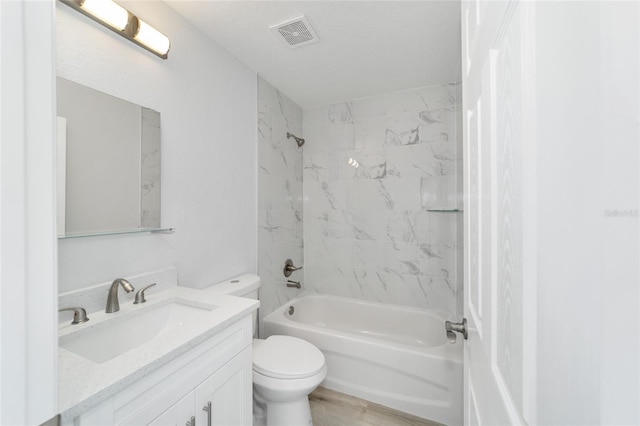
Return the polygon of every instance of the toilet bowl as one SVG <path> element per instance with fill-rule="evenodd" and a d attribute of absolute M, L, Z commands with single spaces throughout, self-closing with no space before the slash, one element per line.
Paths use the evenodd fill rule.
<path fill-rule="evenodd" d="M 299 338 L 275 335 L 263 340 L 254 339 L 253 346 L 253 373 L 254 400 L 258 407 L 254 411 L 254 418 L 257 423 L 262 423 L 259 412 L 263 411 L 268 426 L 308 425 L 312 425 L 308 396 L 326 377 L 327 371 L 324 356 L 321 351 L 311 344 Z"/>
<path fill-rule="evenodd" d="M 327 369 L 324 356 L 318 348 L 305 340 L 289 336 L 274 335 L 264 339 L 253 339 L 253 366 L 252 370 L 254 394 L 254 426 L 295 426 L 312 424 L 308 396 L 326 377 Z M 257 275 L 246 274 L 206 288 L 205 291 L 221 294 L 226 294 L 257 299 L 261 280 Z M 254 338 L 257 327 L 257 315 L 254 314 Z"/>

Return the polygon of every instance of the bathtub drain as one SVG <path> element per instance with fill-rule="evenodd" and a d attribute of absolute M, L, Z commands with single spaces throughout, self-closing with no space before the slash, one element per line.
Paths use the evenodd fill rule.
<path fill-rule="evenodd" d="M 292 315 L 294 312 L 294 307 L 292 306 L 290 306 L 288 311 L 289 315 Z"/>

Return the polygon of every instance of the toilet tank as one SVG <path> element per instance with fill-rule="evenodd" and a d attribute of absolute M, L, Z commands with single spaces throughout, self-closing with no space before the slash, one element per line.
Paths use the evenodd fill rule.
<path fill-rule="evenodd" d="M 215 294 L 225 294 L 254 299 L 258 300 L 258 293 L 260 285 L 260 277 L 253 274 L 246 274 L 226 280 L 203 289 L 205 291 Z"/>
<path fill-rule="evenodd" d="M 258 300 L 261 281 L 259 276 L 252 274 L 244 274 L 221 282 L 205 288 L 202 290 L 215 294 L 223 294 L 230 295 Z M 257 311 L 253 311 L 253 334 L 255 338 L 258 328 L 258 318 Z"/>

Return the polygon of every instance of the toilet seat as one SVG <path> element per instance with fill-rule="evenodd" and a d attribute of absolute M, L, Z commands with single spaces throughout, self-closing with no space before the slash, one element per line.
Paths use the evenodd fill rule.
<path fill-rule="evenodd" d="M 300 379 L 313 376 L 321 372 L 325 366 L 325 361 L 324 356 L 320 350 L 313 345 L 304 340 L 289 336 L 274 335 L 269 337 L 265 340 L 253 345 L 253 371 L 262 375 L 278 379 Z"/>

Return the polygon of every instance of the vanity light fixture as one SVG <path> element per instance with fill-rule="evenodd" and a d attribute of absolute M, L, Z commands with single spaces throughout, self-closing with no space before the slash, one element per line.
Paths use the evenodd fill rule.
<path fill-rule="evenodd" d="M 60 0 L 60 1 L 96 21 L 120 35 L 163 59 L 167 59 L 170 46 L 170 42 L 169 38 L 127 10 L 111 0 Z"/>

